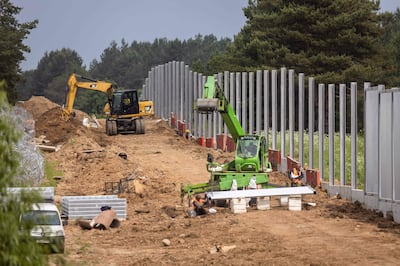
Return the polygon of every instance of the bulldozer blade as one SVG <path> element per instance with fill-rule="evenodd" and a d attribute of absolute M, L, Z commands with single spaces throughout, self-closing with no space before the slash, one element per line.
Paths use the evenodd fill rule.
<path fill-rule="evenodd" d="M 210 112 L 217 111 L 218 109 L 218 99 L 216 98 L 212 98 L 214 99 L 197 99 L 196 106 L 197 111 L 202 112 Z"/>

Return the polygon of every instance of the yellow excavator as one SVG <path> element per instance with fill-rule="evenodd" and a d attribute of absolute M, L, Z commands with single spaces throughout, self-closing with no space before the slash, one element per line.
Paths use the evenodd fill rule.
<path fill-rule="evenodd" d="M 108 100 L 104 107 L 104 112 L 106 116 L 106 133 L 108 136 L 128 133 L 145 134 L 144 116 L 153 116 L 154 114 L 153 102 L 148 100 L 144 101 L 139 101 L 137 90 L 133 89 L 127 90 L 116 90 L 111 83 L 92 79 L 74 74 L 71 74 L 68 81 L 68 89 L 65 104 L 62 109 L 62 118 L 67 121 L 74 115 L 73 108 L 76 94 L 78 88 L 99 91 L 107 95 Z M 79 78 L 86 81 L 78 81 L 77 78 Z"/>

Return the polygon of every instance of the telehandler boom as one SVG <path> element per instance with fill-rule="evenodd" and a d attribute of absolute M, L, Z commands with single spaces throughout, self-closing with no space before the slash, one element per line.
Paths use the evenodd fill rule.
<path fill-rule="evenodd" d="M 227 127 L 236 145 L 235 157 L 233 161 L 221 165 L 213 161 L 209 155 L 207 165 L 207 169 L 210 174 L 210 178 L 208 182 L 194 185 L 190 184 L 187 185 L 181 184 L 181 196 L 182 200 L 187 193 L 189 199 L 192 194 L 201 193 L 211 191 L 218 191 L 231 190 L 232 185 L 236 185 L 238 189 L 243 188 L 248 186 L 251 179 L 255 177 L 256 183 L 259 187 L 265 188 L 268 187 L 268 174 L 271 170 L 271 164 L 267 161 L 268 149 L 266 142 L 265 137 L 261 135 L 251 134 L 249 135 L 245 133 L 232 107 L 224 95 L 223 91 L 213 77 L 209 76 L 204 87 L 204 97 L 196 100 L 196 111 L 204 113 L 218 111 Z"/>

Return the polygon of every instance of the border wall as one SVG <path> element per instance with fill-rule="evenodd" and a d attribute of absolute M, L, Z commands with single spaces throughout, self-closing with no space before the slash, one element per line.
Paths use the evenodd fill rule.
<path fill-rule="evenodd" d="M 400 108 L 400 93 L 398 89 L 385 90 L 384 86 L 371 87 L 370 83 L 363 83 L 364 88 L 355 82 L 348 84 L 316 84 L 313 77 L 308 77 L 291 69 L 282 68 L 269 70 L 258 70 L 254 72 L 230 72 L 226 71 L 214 75 L 223 89 L 246 133 L 265 134 L 269 150 L 269 159 L 277 171 L 286 172 L 294 162 L 299 163 L 313 179 L 315 184 L 327 190 L 330 195 L 339 194 L 342 198 L 363 203 L 368 208 L 382 211 L 385 216 L 391 212 L 396 222 L 400 222 L 400 165 L 398 164 L 400 156 Z M 188 134 L 200 145 L 229 152 L 235 150 L 227 129 L 218 113 L 208 114 L 200 114 L 195 111 L 195 100 L 202 97 L 206 76 L 191 70 L 184 62 L 173 61 L 151 68 L 144 84 L 142 97 L 154 101 L 156 116 L 169 121 L 171 127 L 175 128 L 182 134 Z M 358 128 L 359 112 L 363 114 L 364 129 Z M 359 110 L 356 102 L 363 96 L 364 110 Z M 364 131 L 364 143 L 358 139 L 360 130 Z M 359 90 L 364 90 L 360 97 Z M 339 153 L 334 151 L 339 148 Z"/>

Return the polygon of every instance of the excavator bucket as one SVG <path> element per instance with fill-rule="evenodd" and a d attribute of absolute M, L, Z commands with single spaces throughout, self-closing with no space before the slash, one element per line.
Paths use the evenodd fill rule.
<path fill-rule="evenodd" d="M 198 112 L 202 112 L 205 113 L 209 112 L 218 111 L 219 104 L 219 100 L 216 98 L 209 99 L 205 99 L 199 98 L 196 103 L 196 108 Z"/>

